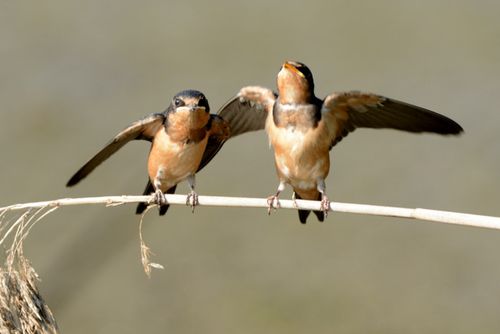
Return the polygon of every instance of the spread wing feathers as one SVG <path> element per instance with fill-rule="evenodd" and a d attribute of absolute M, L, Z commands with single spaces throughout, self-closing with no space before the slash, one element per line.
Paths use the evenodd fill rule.
<path fill-rule="evenodd" d="M 218 152 L 229 137 L 230 133 L 229 125 L 224 119 L 217 115 L 211 114 L 209 126 L 209 136 L 206 148 L 203 155 L 201 162 L 196 172 L 200 171 L 203 168 L 209 163 Z"/>
<path fill-rule="evenodd" d="M 228 122 L 230 129 L 230 138 L 248 132 L 264 129 L 267 116 L 271 112 L 277 96 L 272 90 L 257 86 L 249 86 L 241 89 L 239 93 L 234 98 L 229 101 L 219 110 L 218 115 Z"/>
<path fill-rule="evenodd" d="M 334 124 L 338 124 L 338 128 L 332 130 L 332 147 L 350 132 L 360 127 L 371 128 L 389 128 L 416 133 L 425 132 L 430 132 L 444 135 L 451 134 L 457 135 L 463 131 L 462 127 L 454 121 L 438 113 L 413 105 L 374 94 L 351 91 L 353 92 L 334 93 L 326 97 L 323 104 L 322 114 L 323 114 L 327 123 Z"/>
<path fill-rule="evenodd" d="M 99 165 L 113 154 L 131 140 L 138 139 L 142 139 L 152 141 L 153 137 L 161 128 L 165 121 L 165 113 L 155 113 L 141 120 L 135 122 L 119 133 L 100 151 L 75 173 L 67 183 L 68 187 L 76 184 L 89 174 Z"/>

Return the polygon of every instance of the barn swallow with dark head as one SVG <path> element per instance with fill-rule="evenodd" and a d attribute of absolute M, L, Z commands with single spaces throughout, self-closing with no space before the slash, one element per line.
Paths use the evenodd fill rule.
<path fill-rule="evenodd" d="M 141 120 L 135 122 L 119 133 L 100 151 L 75 173 L 67 183 L 68 187 L 75 185 L 89 174 L 100 164 L 131 140 L 142 139 L 152 143 L 148 159 L 148 170 L 149 178 L 143 195 L 155 194 L 155 202 L 159 207 L 159 214 L 164 215 L 169 207 L 164 194 L 174 194 L 178 183 L 187 179 L 191 191 L 188 196 L 186 204 L 191 204 L 193 208 L 197 203 L 197 195 L 195 191 L 195 174 L 208 164 L 217 153 L 229 136 L 228 124 L 219 116 L 210 113 L 208 102 L 203 93 L 195 90 L 186 90 L 175 95 L 167 109 L 161 113 L 154 113 Z M 138 204 L 136 214 L 142 214 L 149 204 L 144 202 Z"/>
<path fill-rule="evenodd" d="M 287 61 L 282 66 L 277 76 L 278 95 L 269 89 L 257 86 L 250 86 L 242 88 L 237 95 L 219 110 L 218 114 L 228 122 L 231 129 L 231 137 L 247 132 L 265 128 L 274 151 L 275 164 L 279 180 L 279 185 L 276 193 L 268 198 L 269 212 L 271 208 L 279 206 L 278 196 L 284 190 L 286 183 L 293 187 L 293 199 L 321 200 L 321 211 L 314 211 L 319 221 L 323 221 L 330 208 L 330 202 L 326 194 L 325 180 L 329 172 L 330 166 L 329 150 L 356 128 L 389 128 L 417 133 L 430 132 L 445 135 L 457 135 L 463 131 L 460 125 L 448 118 L 435 112 L 416 106 L 379 95 L 355 91 L 332 93 L 323 100 L 315 97 L 313 75 L 307 66 L 299 62 Z M 299 210 L 299 219 L 304 224 L 311 211 L 306 210 Z"/>

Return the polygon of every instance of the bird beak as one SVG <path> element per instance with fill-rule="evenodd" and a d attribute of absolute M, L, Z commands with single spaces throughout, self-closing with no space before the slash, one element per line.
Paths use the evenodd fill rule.
<path fill-rule="evenodd" d="M 190 105 L 190 110 L 191 112 L 198 111 L 205 111 L 205 107 L 196 105 L 192 105 L 191 107 Z"/>
<path fill-rule="evenodd" d="M 177 107 L 176 111 L 177 110 L 179 112 L 183 112 L 181 111 L 188 112 L 205 111 L 206 108 L 202 106 L 194 105 L 183 105 L 185 106 Z"/>
<path fill-rule="evenodd" d="M 297 67 L 290 62 L 288 61 L 286 61 L 283 65 L 283 67 L 284 69 L 292 71 L 294 73 L 295 73 L 304 78 L 305 77 L 303 73 L 297 69 Z"/>

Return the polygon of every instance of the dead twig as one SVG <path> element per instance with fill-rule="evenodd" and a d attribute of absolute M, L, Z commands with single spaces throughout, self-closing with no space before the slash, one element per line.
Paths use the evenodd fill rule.
<path fill-rule="evenodd" d="M 103 197 L 69 198 L 39 202 L 16 204 L 0 208 L 0 245 L 7 249 L 5 265 L 0 267 L 0 333 L 57 333 L 57 325 L 51 312 L 38 291 L 35 283 L 39 277 L 23 254 L 23 243 L 32 228 L 35 224 L 61 206 L 93 204 L 104 204 L 109 207 L 127 203 L 150 202 L 154 196 L 105 196 Z M 495 229 L 500 229 L 500 217 L 495 217 L 416 208 L 417 209 L 332 202 L 330 206 L 332 211 L 337 212 L 407 218 L 434 222 Z M 267 199 L 254 198 L 205 196 L 198 196 L 199 206 L 246 207 L 268 208 Z M 150 261 L 152 252 L 143 240 L 142 230 L 144 213 L 139 224 L 139 230 L 141 261 L 147 276 L 150 277 L 152 268 L 163 269 L 161 265 Z M 279 200 L 280 209 L 291 209 L 320 210 L 320 202 L 303 200 Z M 166 198 L 168 203 L 172 205 L 186 205 L 187 196 L 183 195 L 167 194 Z M 11 243 L 9 248 L 4 246 L 9 240 Z"/>
<path fill-rule="evenodd" d="M 347 203 L 331 202 L 331 211 L 337 212 L 405 218 L 443 223 L 496 229 L 500 229 L 500 217 L 488 216 L 444 211 L 415 208 L 406 208 Z M 16 204 L 0 208 L 0 218 L 5 212 L 17 210 L 74 205 L 97 204 L 104 204 L 108 206 L 119 205 L 129 203 L 148 202 L 152 200 L 152 196 L 105 196 L 103 197 L 69 198 L 39 202 Z M 267 199 L 259 198 L 227 197 L 213 196 L 198 196 L 199 206 L 247 207 L 266 208 L 268 207 Z M 320 201 L 296 200 L 295 203 L 291 200 L 279 200 L 281 209 L 291 209 L 320 210 Z M 166 198 L 169 204 L 178 205 L 185 205 L 186 201 L 186 195 L 167 194 Z"/>

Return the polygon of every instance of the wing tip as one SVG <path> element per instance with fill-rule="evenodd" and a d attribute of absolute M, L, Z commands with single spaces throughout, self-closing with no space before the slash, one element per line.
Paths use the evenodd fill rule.
<path fill-rule="evenodd" d="M 438 128 L 436 129 L 437 131 L 436 132 L 443 135 L 453 135 L 457 136 L 462 134 L 465 132 L 463 128 L 456 122 L 451 119 L 447 118 L 446 118 L 444 123 Z"/>
<path fill-rule="evenodd" d="M 455 121 L 455 132 L 452 134 L 459 135 L 465 133 L 465 131 L 462 126 L 461 126 L 457 123 Z"/>
<path fill-rule="evenodd" d="M 66 184 L 66 187 L 70 187 L 74 186 L 80 182 L 83 178 L 84 177 L 81 177 L 77 174 L 76 174 L 70 178 Z"/>

